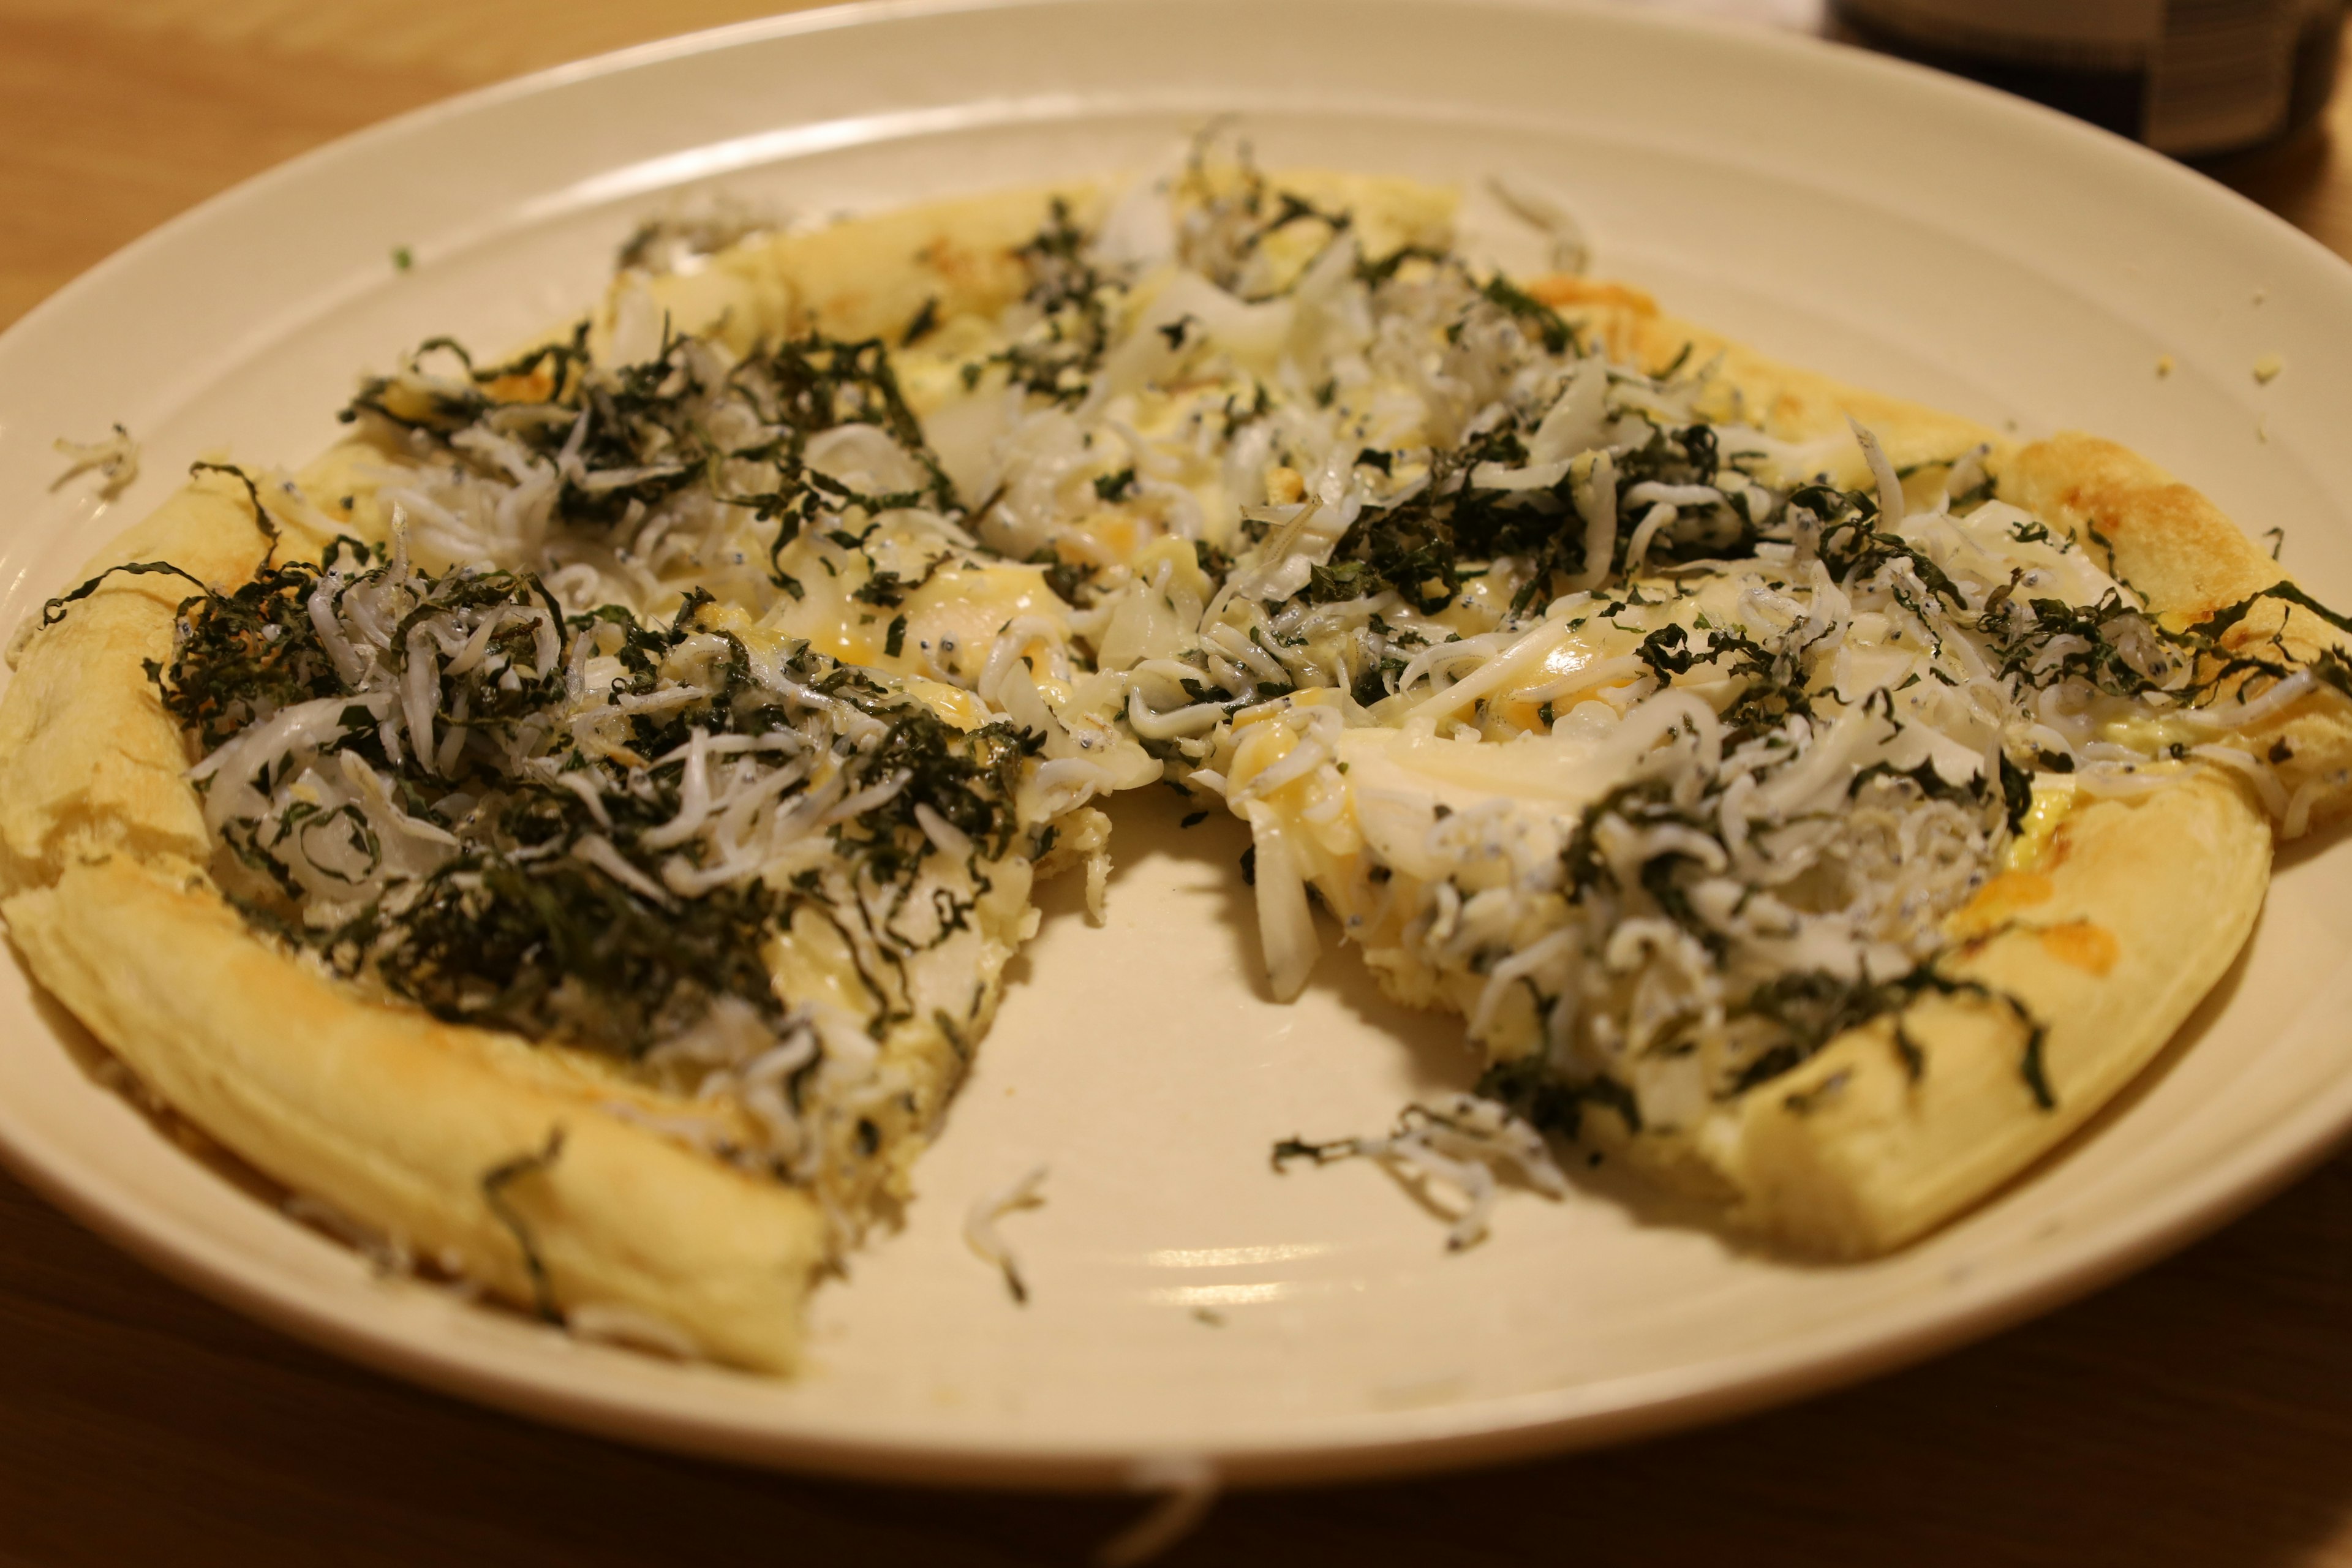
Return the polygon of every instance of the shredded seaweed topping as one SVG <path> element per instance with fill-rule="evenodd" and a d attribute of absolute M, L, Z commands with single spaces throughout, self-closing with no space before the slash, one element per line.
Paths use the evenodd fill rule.
<path fill-rule="evenodd" d="M 514 1207 L 506 1191 L 514 1182 L 551 1170 L 563 1152 L 566 1132 L 561 1123 L 551 1126 L 543 1145 L 493 1166 L 480 1177 L 479 1186 L 486 1205 L 517 1242 L 531 1288 L 535 1312 L 542 1321 L 559 1324 L 564 1320 L 554 1300 L 551 1279 L 531 1229 Z"/>
<path fill-rule="evenodd" d="M 792 1024 L 763 951 L 782 931 L 838 944 L 869 994 L 871 1035 L 911 1016 L 906 959 L 965 928 L 988 861 L 1014 851 L 1021 827 L 1013 798 L 1034 742 L 1005 724 L 959 731 L 918 700 L 795 644 L 758 660 L 706 595 L 690 598 L 667 625 L 648 626 L 615 606 L 564 616 L 534 577 L 464 569 L 434 578 L 344 541 L 321 566 L 286 564 L 228 595 L 202 595 L 184 604 L 173 658 L 154 671 L 165 705 L 207 757 L 195 775 L 225 850 L 224 883 L 352 976 L 370 978 L 445 1018 L 559 1038 L 634 1058 L 712 1025 L 714 1010 L 781 1037 Z"/>
<path fill-rule="evenodd" d="M 1090 236 L 1077 225 L 1065 198 L 1055 196 L 1040 230 L 1016 252 L 1031 277 L 1025 300 L 1039 313 L 1036 324 L 1018 341 L 985 359 L 965 366 L 966 382 L 975 384 L 989 364 L 1001 366 L 1012 384 L 1058 405 L 1075 405 L 1086 399 L 1110 341 L 1111 324 L 1107 292 L 1110 282 L 1086 255 Z"/>
<path fill-rule="evenodd" d="M 664 328 L 655 352 L 642 362 L 601 369 L 591 362 L 584 321 L 567 340 L 544 344 L 501 364 L 481 365 L 455 340 L 430 339 L 399 374 L 369 380 L 341 416 L 486 482 L 513 484 L 542 470 L 552 481 L 540 529 L 630 544 L 653 518 L 694 489 L 776 528 L 766 547 L 772 563 L 804 529 L 851 514 L 919 506 L 958 516 L 962 506 L 900 389 L 887 345 L 879 339 L 845 341 L 812 333 L 758 347 L 738 360 L 702 339 Z M 808 460 L 812 437 L 854 426 L 872 426 L 907 456 L 921 477 L 908 488 L 867 492 Z M 771 566 L 777 585 L 789 585 L 780 565 Z"/>

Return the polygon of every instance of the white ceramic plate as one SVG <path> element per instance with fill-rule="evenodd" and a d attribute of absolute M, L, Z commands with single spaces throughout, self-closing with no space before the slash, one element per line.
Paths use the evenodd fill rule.
<path fill-rule="evenodd" d="M 816 213 L 1146 164 L 1213 112 L 1241 110 L 1268 164 L 1311 163 L 1464 181 L 1511 171 L 1572 195 L 1603 268 L 1772 353 L 2027 431 L 2079 424 L 2155 453 L 2255 529 L 2287 527 L 2289 563 L 2336 603 L 2352 602 L 2352 454 L 2336 424 L 2352 401 L 2352 270 L 2221 188 L 2096 132 L 1948 79 L 1801 40 L 1548 6 L 1410 0 L 1139 0 L 1135 3 L 895 6 L 808 15 L 614 57 L 453 102 L 331 146 L 212 202 L 111 259 L 0 337 L 0 626 L 15 625 L 203 452 L 296 461 L 326 444 L 353 374 L 436 331 L 498 346 L 585 302 L 634 221 L 698 186 Z M 2352 847 L 2289 854 L 2250 952 L 2155 1071 L 2073 1146 L 1979 1214 L 1895 1258 L 1864 1267 L 1808 1268 L 1747 1252 L 1602 1183 L 1558 1204 L 1514 1194 L 1484 1247 L 1449 1258 L 1439 1224 L 1372 1165 L 1272 1173 L 1273 1141 L 1379 1129 L 1407 1097 L 1473 1076 L 1455 1026 L 1384 1005 L 1341 952 L 1294 1007 L 1262 997 L 1229 827 L 1180 832 L 1160 800 L 1123 802 L 1108 930 L 1056 903 L 920 1181 L 921 1201 L 815 1300 L 813 1370 L 792 1384 L 635 1358 L 388 1281 L 179 1149 L 91 1077 L 88 1038 L 10 966 L 0 984 L 0 1146 L 28 1179 L 113 1238 L 194 1286 L 336 1351 L 478 1399 L 635 1439 L 778 1464 L 940 1479 L 1085 1484 L 1118 1481 L 1151 1455 L 1202 1455 L 1239 1480 L 1366 1473 L 1608 1440 L 1746 1409 L 1926 1354 L 2091 1288 L 2216 1224 L 2316 1157 L 2352 1118 Z M 1034 1289 L 1022 1310 L 958 1236 L 969 1200 L 1045 1158 L 1048 1204 L 1005 1222 Z M 145 476 L 110 506 L 80 479 L 57 487 L 52 437 L 90 437 L 119 418 L 146 440 Z M 2287 372 L 2261 388 L 2250 368 L 2275 350 Z"/>

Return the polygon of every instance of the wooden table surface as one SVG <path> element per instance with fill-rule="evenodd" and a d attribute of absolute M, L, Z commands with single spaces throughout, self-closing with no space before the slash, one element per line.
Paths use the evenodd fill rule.
<path fill-rule="evenodd" d="M 1627 1449 L 1420 1482 L 1230 1497 L 1169 1563 L 1451 1563 L 2352 1565 L 2352 1163 L 2340 1156 L 2208 1242 L 2084 1303 L 1925 1367 L 1763 1417 Z M 0 1564 L 560 1563 L 712 1561 L 741 1552 L 814 1563 L 1078 1563 L 1136 1513 L 1133 1501 L 907 1490 L 784 1478 L 672 1458 L 531 1426 L 398 1384 L 314 1352 L 160 1279 L 0 1174 Z M 0 327 L 119 246 L 222 187 L 325 140 L 417 104 L 544 65 L 772 8 L 724 0 L 0 0 Z M 2334 145 L 2352 146 L 2352 94 L 2329 132 L 2221 172 L 2236 186 L 2352 256 L 2352 181 Z"/>

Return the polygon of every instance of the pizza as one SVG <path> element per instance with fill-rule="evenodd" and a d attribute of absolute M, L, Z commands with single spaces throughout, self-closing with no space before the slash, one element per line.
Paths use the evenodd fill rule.
<path fill-rule="evenodd" d="M 358 389 L 345 441 L 299 470 L 208 463 L 18 634 L 0 719 L 0 913 L 31 973 L 170 1108 L 338 1225 L 549 1320 L 772 1373 L 796 1365 L 804 1295 L 895 1204 L 988 1027 L 1041 879 L 1069 872 L 1104 898 L 1115 795 L 1161 784 L 1242 819 L 1268 984 L 1296 996 L 1336 936 L 1402 1002 L 1458 1012 L 1482 1068 L 1475 1089 L 1273 1148 L 1276 1165 L 1361 1156 L 1404 1164 L 1460 1194 L 1453 1245 L 1476 1242 L 1504 1178 L 1557 1193 L 1570 1142 L 1709 1199 L 1723 1223 L 1808 1256 L 1865 1258 L 1913 1240 L 2023 1173 L 2141 1070 L 2233 960 L 2260 910 L 2274 842 L 2336 820 L 2352 796 L 2347 628 L 2200 494 L 2125 448 L 2079 434 L 2030 443 L 1772 362 L 1575 269 L 1513 279 L 1463 254 L 1450 191 L 1349 174 L 1267 173 L 1216 140 L 1129 184 L 1003 193 L 807 228 L 655 223 L 633 238 L 593 310 L 502 358 L 437 340 Z"/>

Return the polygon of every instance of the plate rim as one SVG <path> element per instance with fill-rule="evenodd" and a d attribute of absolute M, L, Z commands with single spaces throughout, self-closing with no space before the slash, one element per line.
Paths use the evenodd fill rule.
<path fill-rule="evenodd" d="M 1491 1396 L 1436 1409 L 1325 1416 L 1309 1426 L 1377 1428 L 1367 1437 L 1276 1436 L 1210 1454 L 1221 1480 L 1244 1486 L 1306 1483 L 1434 1471 L 1617 1443 L 1738 1416 L 1880 1375 L 2002 1330 L 2095 1291 L 2218 1228 L 2306 1173 L 2352 1131 L 2352 1069 L 2264 1136 L 2105 1226 L 2090 1251 L 2062 1251 L 1882 1316 L 1866 1332 L 1814 1331 L 1696 1363 L 1565 1389 Z M 97 1235 L 180 1284 L 330 1354 L 466 1401 L 618 1440 L 777 1468 L 863 1479 L 1062 1490 L 1134 1486 L 1140 1449 L 957 1436 L 921 1442 L 649 1407 L 621 1392 L 572 1392 L 532 1370 L 488 1364 L 487 1350 L 432 1345 L 239 1252 L 232 1244 L 175 1227 L 76 1152 L 0 1105 L 0 1157 L 27 1185 Z M 0 334 L 0 370 L 15 350 L 144 259 L 318 169 L 451 119 L 633 70 L 754 43 L 931 17 L 1155 4 L 1155 0 L 856 0 L 651 41 L 538 70 L 431 102 L 328 142 L 244 179 L 128 242 L 41 300 Z M 2140 145 L 1990 88 L 1827 40 L 1589 0 L 1472 0 L 1475 9 L 1580 16 L 1663 33 L 1735 35 L 1748 47 L 1843 62 L 1840 68 L 1906 78 L 1913 89 L 1940 92 L 2133 163 L 2184 199 L 2258 225 L 2350 284 L 2352 268 L 2315 239 L 2240 194 Z M 1342 9 L 1338 0 L 1284 0 L 1296 8 Z M 1593 1392 L 1651 1385 L 1595 1403 Z"/>

